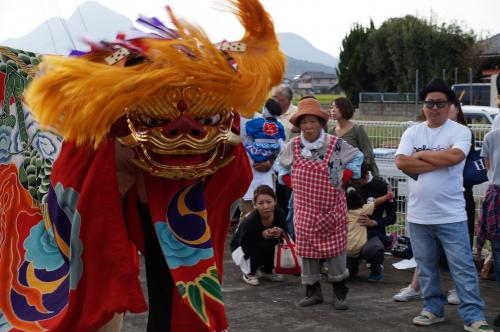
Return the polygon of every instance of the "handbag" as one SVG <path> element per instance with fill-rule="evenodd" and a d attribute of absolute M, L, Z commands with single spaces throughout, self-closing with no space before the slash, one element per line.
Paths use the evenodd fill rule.
<path fill-rule="evenodd" d="M 474 147 L 471 147 L 471 150 L 467 156 L 465 163 L 463 174 L 463 181 L 465 186 L 470 186 L 480 184 L 488 180 L 487 175 L 484 158 L 480 156 L 480 151 L 475 149 Z"/>
<path fill-rule="evenodd" d="M 293 274 L 293 275 L 301 273 L 301 263 L 300 259 L 297 255 L 295 249 L 295 245 L 289 237 L 287 233 L 279 240 L 278 244 L 276 244 L 274 252 L 274 272 L 277 274 Z"/>
<path fill-rule="evenodd" d="M 396 257 L 407 259 L 409 259 L 413 257 L 413 255 L 411 245 L 410 238 L 409 238 L 405 236 L 398 236 L 395 244 L 391 250 L 391 254 Z"/>

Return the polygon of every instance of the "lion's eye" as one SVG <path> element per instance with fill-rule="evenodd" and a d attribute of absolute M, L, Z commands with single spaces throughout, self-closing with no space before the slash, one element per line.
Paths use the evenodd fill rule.
<path fill-rule="evenodd" d="M 202 118 L 197 119 L 198 122 L 206 126 L 211 126 L 216 125 L 220 123 L 222 119 L 222 115 L 219 113 L 216 114 L 208 117 Z"/>
<path fill-rule="evenodd" d="M 163 126 L 169 123 L 171 121 L 167 119 L 154 118 L 150 117 L 149 116 L 142 113 L 138 113 L 137 115 L 136 113 L 136 119 L 143 125 L 149 127 L 158 127 Z"/>

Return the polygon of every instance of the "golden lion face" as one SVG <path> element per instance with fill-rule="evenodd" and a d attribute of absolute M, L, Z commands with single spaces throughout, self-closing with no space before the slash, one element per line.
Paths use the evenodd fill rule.
<path fill-rule="evenodd" d="M 231 159 L 228 154 L 231 145 L 237 145 L 241 138 L 232 132 L 234 112 L 218 103 L 207 103 L 205 98 L 210 98 L 214 101 L 215 97 L 206 95 L 199 89 L 188 87 L 167 90 L 164 95 L 154 102 L 159 102 L 162 97 L 164 102 L 155 104 L 142 104 L 135 107 L 127 114 L 127 123 L 130 135 L 119 138 L 122 144 L 135 149 L 137 156 L 132 162 L 140 168 L 154 175 L 170 179 L 193 178 L 203 177 L 211 174 L 228 163 Z M 213 105 L 209 110 L 202 107 L 208 104 Z"/>

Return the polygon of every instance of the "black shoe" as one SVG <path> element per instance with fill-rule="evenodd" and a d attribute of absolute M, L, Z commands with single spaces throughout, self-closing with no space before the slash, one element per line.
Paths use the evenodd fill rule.
<path fill-rule="evenodd" d="M 321 287 L 319 282 L 314 283 L 316 284 L 310 285 L 306 285 L 306 297 L 305 297 L 299 301 L 298 305 L 302 307 L 305 307 L 323 303 L 323 298 L 321 290 Z"/>
<path fill-rule="evenodd" d="M 344 285 L 343 283 L 341 284 L 333 283 L 333 291 L 334 295 L 333 298 L 334 305 L 334 309 L 339 310 L 344 310 L 348 309 L 348 305 L 346 299 L 349 288 Z"/>

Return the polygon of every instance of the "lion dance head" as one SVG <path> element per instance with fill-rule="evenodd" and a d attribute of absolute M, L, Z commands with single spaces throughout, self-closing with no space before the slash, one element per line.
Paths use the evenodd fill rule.
<path fill-rule="evenodd" d="M 281 52 L 271 19 L 257 0 L 229 1 L 228 5 L 237 16 L 245 29 L 245 33 L 241 41 L 212 44 L 203 30 L 178 18 L 167 8 L 174 28 L 168 28 L 155 18 L 139 18 L 139 22 L 149 26 L 155 32 L 136 38 L 127 38 L 120 34 L 114 42 L 89 43 L 92 51 L 72 57 L 45 56 L 40 67 L 41 73 L 30 85 L 26 96 L 32 111 L 42 127 L 52 129 L 70 142 L 93 145 L 97 149 L 102 142 L 115 135 L 121 143 L 134 149 L 136 156 L 132 163 L 153 175 L 170 179 L 197 178 L 208 176 L 231 161 L 231 148 L 239 142 L 239 138 L 234 132 L 237 113 L 249 117 L 263 105 L 270 89 L 282 80 L 286 60 Z"/>

